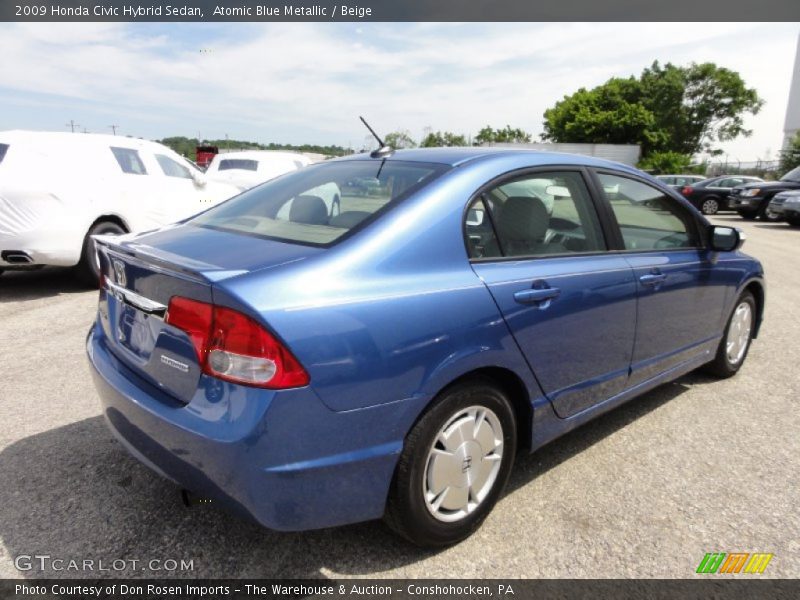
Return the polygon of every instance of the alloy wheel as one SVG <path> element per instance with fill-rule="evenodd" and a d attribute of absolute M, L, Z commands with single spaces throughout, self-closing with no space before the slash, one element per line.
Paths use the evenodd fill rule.
<path fill-rule="evenodd" d="M 751 305 L 747 302 L 741 302 L 737 307 L 731 319 L 726 340 L 726 352 L 728 360 L 732 365 L 736 365 L 743 359 L 749 343 L 752 326 L 752 310 Z"/>
<path fill-rule="evenodd" d="M 424 472 L 423 488 L 425 503 L 431 515 L 439 521 L 450 522 L 458 521 L 476 510 L 492 490 L 503 460 L 503 430 L 500 420 L 493 411 L 483 406 L 471 406 L 452 415 L 438 432 L 429 451 Z"/>

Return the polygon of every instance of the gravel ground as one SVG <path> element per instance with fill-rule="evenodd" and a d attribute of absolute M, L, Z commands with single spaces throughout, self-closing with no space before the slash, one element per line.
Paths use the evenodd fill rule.
<path fill-rule="evenodd" d="M 299 534 L 273 533 L 212 507 L 183 508 L 175 487 L 132 460 L 104 427 L 83 348 L 84 336 L 94 316 L 96 292 L 82 290 L 68 271 L 46 270 L 33 273 L 5 273 L 0 285 L 0 577 L 91 576 L 86 573 L 34 569 L 20 573 L 13 564 L 15 556 L 45 554 L 55 558 L 129 561 L 126 570 L 99 575 L 224 577 L 690 577 L 706 552 L 774 552 L 766 577 L 800 577 L 800 418 L 796 402 L 800 395 L 797 303 L 800 296 L 800 272 L 797 268 L 800 230 L 781 224 L 750 223 L 733 216 L 719 216 L 716 222 L 743 227 L 749 238 L 745 250 L 763 260 L 769 281 L 766 321 L 742 371 L 734 378 L 719 382 L 695 373 L 643 396 L 517 462 L 508 492 L 476 535 L 456 546 L 439 552 L 423 551 L 396 539 L 380 522 Z M 194 561 L 191 572 L 141 570 L 150 559 Z"/>

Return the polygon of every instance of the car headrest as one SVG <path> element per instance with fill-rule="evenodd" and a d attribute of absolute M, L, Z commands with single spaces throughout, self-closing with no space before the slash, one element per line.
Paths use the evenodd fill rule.
<path fill-rule="evenodd" d="M 502 239 L 510 242 L 541 241 L 546 234 L 549 224 L 549 217 L 547 209 L 543 201 L 537 197 L 525 196 L 512 196 L 507 199 L 499 216 L 498 227 Z"/>
<path fill-rule="evenodd" d="M 334 227 L 350 229 L 354 227 L 363 220 L 370 216 L 371 213 L 364 211 L 347 211 L 335 216 L 330 219 L 329 224 L 330 226 Z"/>
<path fill-rule="evenodd" d="M 323 199 L 317 196 L 309 195 L 301 195 L 294 198 L 290 209 L 289 220 L 293 222 L 316 225 L 322 225 L 327 224 L 328 218 L 328 209 Z"/>

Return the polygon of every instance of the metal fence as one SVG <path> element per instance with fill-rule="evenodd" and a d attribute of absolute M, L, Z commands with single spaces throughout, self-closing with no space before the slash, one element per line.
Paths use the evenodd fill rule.
<path fill-rule="evenodd" d="M 734 175 L 738 174 L 759 176 L 763 177 L 768 176 L 776 177 L 780 175 L 779 170 L 779 160 L 739 161 L 726 160 L 708 163 L 705 175 L 711 177 L 722 175 Z"/>

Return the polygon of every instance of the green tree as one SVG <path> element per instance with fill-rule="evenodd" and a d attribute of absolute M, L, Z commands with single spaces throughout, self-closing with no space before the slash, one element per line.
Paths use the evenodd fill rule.
<path fill-rule="evenodd" d="M 800 132 L 798 132 L 785 149 L 781 151 L 780 158 L 780 169 L 782 175 L 796 167 L 800 166 Z"/>
<path fill-rule="evenodd" d="M 738 73 L 712 63 L 694 64 L 684 67 L 655 62 L 643 71 L 640 77 L 614 78 L 590 90 L 581 88 L 545 111 L 543 139 L 559 142 L 611 143 L 637 143 L 641 145 L 644 158 L 654 152 L 672 152 L 689 155 L 702 151 L 717 153 L 713 144 L 751 134 L 744 126 L 744 115 L 757 113 L 763 104 L 755 89 L 748 88 Z"/>
<path fill-rule="evenodd" d="M 417 145 L 407 130 L 397 130 L 399 131 L 394 131 L 387 134 L 384 139 L 385 144 L 396 149 L 415 148 Z"/>
<path fill-rule="evenodd" d="M 485 143 L 527 143 L 531 141 L 532 135 L 519 128 L 511 128 L 510 124 L 501 129 L 494 129 L 488 125 L 481 129 L 473 141 L 478 145 Z"/>
<path fill-rule="evenodd" d="M 464 135 L 456 134 L 447 131 L 443 132 L 436 131 L 435 133 L 431 132 L 423 139 L 420 145 L 422 147 L 440 147 L 463 146 L 467 146 L 467 141 Z"/>
<path fill-rule="evenodd" d="M 642 169 L 659 173 L 684 173 L 690 170 L 690 166 L 692 157 L 689 155 L 670 151 L 665 152 L 653 152 L 639 162 L 638 166 Z"/>

